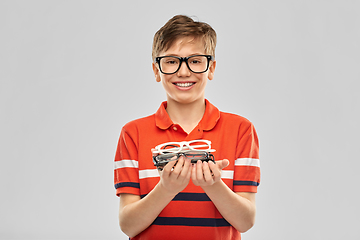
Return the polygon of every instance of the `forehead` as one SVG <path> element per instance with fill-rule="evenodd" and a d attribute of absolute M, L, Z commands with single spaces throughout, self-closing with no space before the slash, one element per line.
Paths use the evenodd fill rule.
<path fill-rule="evenodd" d="M 172 43 L 168 49 L 163 52 L 164 55 L 174 54 L 177 55 L 189 55 L 195 53 L 201 54 L 205 54 L 205 45 L 203 41 L 201 39 L 193 37 L 184 37 L 176 40 Z"/>

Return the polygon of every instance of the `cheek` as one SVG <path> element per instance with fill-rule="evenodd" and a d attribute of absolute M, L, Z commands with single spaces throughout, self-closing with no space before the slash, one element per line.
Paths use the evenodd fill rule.
<path fill-rule="evenodd" d="M 161 76 L 161 80 L 163 84 L 169 84 L 171 80 L 172 76 L 168 75 L 166 75 L 162 74 Z"/>
<path fill-rule="evenodd" d="M 168 85 L 171 84 L 171 76 L 166 75 L 162 75 L 161 78 L 161 82 L 164 88 L 166 89 L 170 86 Z"/>
<path fill-rule="evenodd" d="M 208 78 L 208 74 L 204 73 L 206 74 L 204 74 L 200 77 L 202 78 L 198 80 L 201 80 L 202 85 L 206 86 L 205 85 L 207 84 Z"/>

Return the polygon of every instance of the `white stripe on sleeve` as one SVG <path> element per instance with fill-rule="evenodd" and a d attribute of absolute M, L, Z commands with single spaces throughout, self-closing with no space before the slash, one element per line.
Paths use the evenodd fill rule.
<path fill-rule="evenodd" d="M 260 167 L 260 163 L 259 159 L 247 158 L 240 158 L 236 160 L 235 161 L 235 166 L 251 166 Z"/>
<path fill-rule="evenodd" d="M 114 162 L 114 168 L 116 169 L 129 167 L 130 168 L 138 168 L 138 161 L 134 160 L 122 160 Z"/>
<path fill-rule="evenodd" d="M 234 173 L 234 171 L 232 170 L 222 170 L 221 174 L 221 178 L 226 179 L 233 179 Z"/>
<path fill-rule="evenodd" d="M 146 170 L 140 170 L 139 173 L 139 179 L 149 178 L 154 177 L 160 177 L 159 173 L 157 169 L 148 169 Z"/>

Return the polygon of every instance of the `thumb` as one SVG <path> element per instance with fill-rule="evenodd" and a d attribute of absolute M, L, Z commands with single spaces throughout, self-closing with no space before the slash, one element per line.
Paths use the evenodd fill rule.
<path fill-rule="evenodd" d="M 217 165 L 219 169 L 222 169 L 228 166 L 229 165 L 229 161 L 228 159 L 224 159 L 222 160 L 216 161 L 216 165 Z"/>

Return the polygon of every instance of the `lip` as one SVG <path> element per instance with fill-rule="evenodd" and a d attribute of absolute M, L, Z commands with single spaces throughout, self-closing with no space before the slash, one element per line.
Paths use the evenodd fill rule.
<path fill-rule="evenodd" d="M 172 83 L 176 88 L 180 90 L 185 91 L 192 89 L 196 84 L 196 82 L 192 82 L 189 81 L 185 82 L 174 82 Z M 192 83 L 192 85 L 185 87 L 183 87 L 176 85 L 178 83 Z"/>

